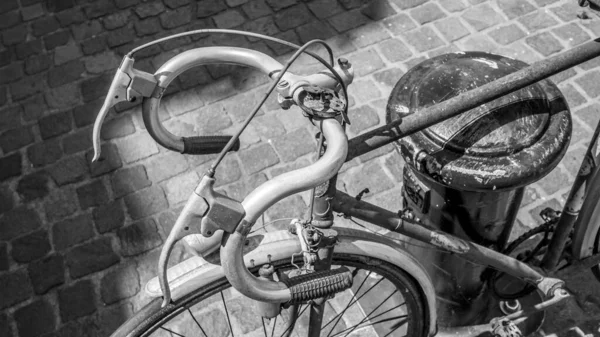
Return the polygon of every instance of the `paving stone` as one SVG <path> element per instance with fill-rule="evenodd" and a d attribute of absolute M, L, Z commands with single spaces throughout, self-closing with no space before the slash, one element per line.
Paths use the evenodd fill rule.
<path fill-rule="evenodd" d="M 311 20 L 311 14 L 305 6 L 301 5 L 296 5 L 291 7 L 284 9 L 276 13 L 274 17 L 275 22 L 281 31 L 285 31 L 299 26 L 305 24 Z"/>
<path fill-rule="evenodd" d="M 247 173 L 255 173 L 273 165 L 277 164 L 279 160 L 276 153 L 272 147 L 268 144 L 260 144 L 260 145 L 252 147 L 243 152 L 239 153 L 240 159 L 245 164 L 244 168 Z"/>
<path fill-rule="evenodd" d="M 597 103 L 593 103 L 582 108 L 576 111 L 575 110 L 575 115 L 583 121 L 585 125 L 590 126 L 598 125 L 597 124 L 600 119 L 600 107 Z"/>
<path fill-rule="evenodd" d="M 47 3 L 47 9 L 52 12 L 61 12 L 69 9 L 75 6 L 75 1 L 73 0 L 60 0 L 56 1 L 52 1 Z"/>
<path fill-rule="evenodd" d="M 587 100 L 580 94 L 578 90 L 574 88 L 571 84 L 560 85 L 560 90 L 566 99 L 568 104 L 570 108 L 573 108 L 581 105 L 587 102 Z"/>
<path fill-rule="evenodd" d="M 119 258 L 113 251 L 109 237 L 102 237 L 76 247 L 69 251 L 66 256 L 66 260 L 71 278 L 78 278 L 107 268 L 119 262 Z"/>
<path fill-rule="evenodd" d="M 11 152 L 32 143 L 34 139 L 33 140 L 33 135 L 29 126 L 20 128 L 9 130 L 0 135 L 0 146 L 5 153 Z"/>
<path fill-rule="evenodd" d="M 81 8 L 72 8 L 60 12 L 55 14 L 55 16 L 63 28 L 71 25 L 85 22 L 86 20 L 85 16 Z"/>
<path fill-rule="evenodd" d="M 561 51 L 563 47 L 560 42 L 549 33 L 545 32 L 537 35 L 526 38 L 526 43 L 544 56 L 548 56 L 554 53 Z"/>
<path fill-rule="evenodd" d="M 411 17 L 421 25 L 438 20 L 442 18 L 446 17 L 446 14 L 441 10 L 439 6 L 431 2 L 425 4 L 410 11 Z"/>
<path fill-rule="evenodd" d="M 586 73 L 582 76 L 575 80 L 575 81 L 584 91 L 587 95 L 593 98 L 600 95 L 600 86 L 597 84 L 600 83 L 600 71 L 591 71 Z M 590 125 L 595 125 L 594 123 Z"/>
<path fill-rule="evenodd" d="M 353 113 L 352 122 L 350 129 L 354 134 L 359 134 L 366 129 L 375 126 L 379 124 L 379 118 L 376 111 L 368 105 L 364 105 L 353 109 Z"/>
<path fill-rule="evenodd" d="M 19 8 L 19 4 L 17 0 L 5 0 L 7 1 L 3 1 L 0 5 L 0 12 L 4 13 L 5 12 L 15 9 L 17 9 Z"/>
<path fill-rule="evenodd" d="M 45 200 L 44 207 L 46 217 L 48 221 L 53 222 L 64 218 L 74 213 L 78 209 L 77 200 L 75 196 L 75 192 L 71 190 L 58 190 L 50 194 L 49 198 Z"/>
<path fill-rule="evenodd" d="M 305 43 L 311 40 L 318 39 L 324 40 L 336 35 L 336 33 L 331 27 L 324 23 L 320 21 L 313 21 L 296 28 L 296 32 L 297 32 L 301 42 Z"/>
<path fill-rule="evenodd" d="M 443 45 L 444 43 L 430 27 L 425 26 L 417 30 L 413 30 L 408 32 L 402 35 L 406 38 L 408 43 L 421 52 L 429 50 L 434 49 Z"/>
<path fill-rule="evenodd" d="M 13 195 L 12 189 L 10 189 L 7 187 L 0 186 L 0 214 L 2 214 L 14 208 L 15 205 Z M 2 269 L 1 267 L 0 270 Z"/>
<path fill-rule="evenodd" d="M 95 302 L 94 287 L 91 280 L 83 280 L 60 290 L 58 293 L 60 312 L 62 322 L 67 322 L 77 318 L 89 315 L 96 311 Z"/>
<path fill-rule="evenodd" d="M 369 22 L 369 18 L 365 15 L 360 11 L 360 10 L 356 9 L 354 10 L 342 12 L 329 18 L 329 22 L 337 31 L 341 33 Z"/>
<path fill-rule="evenodd" d="M 68 42 L 71 37 L 71 35 L 68 30 L 60 30 L 62 31 L 55 32 L 51 34 L 46 35 L 43 39 L 44 41 L 44 45 L 48 51 L 60 46 L 64 46 Z"/>
<path fill-rule="evenodd" d="M 487 4 L 482 5 L 473 7 L 465 11 L 462 17 L 465 21 L 478 31 L 491 27 L 498 24 L 502 21 L 502 17 L 492 8 Z"/>
<path fill-rule="evenodd" d="M 551 8 L 551 11 L 563 21 L 567 22 L 578 19 L 577 15 L 583 10 L 579 7 L 577 3 L 565 3 L 563 5 Z"/>
<path fill-rule="evenodd" d="M 23 77 L 23 63 L 19 62 L 0 68 L 0 84 L 5 84 L 14 82 L 18 80 Z"/>
<path fill-rule="evenodd" d="M 53 139 L 41 143 L 37 143 L 27 148 L 27 155 L 30 163 L 35 167 L 39 167 L 54 163 L 62 157 L 62 151 L 58 139 Z"/>
<path fill-rule="evenodd" d="M 378 21 L 384 18 L 395 15 L 397 13 L 394 8 L 390 6 L 389 2 L 386 0 L 375 0 L 367 3 L 365 7 L 361 9 L 361 12 L 369 18 L 374 21 Z"/>
<path fill-rule="evenodd" d="M 63 284 L 65 280 L 64 271 L 65 273 L 63 256 L 55 254 L 29 264 L 28 269 L 28 274 L 36 294 L 43 294 L 54 287 Z"/>
<path fill-rule="evenodd" d="M 133 315 L 133 305 L 130 303 L 121 303 L 123 304 L 114 305 L 104 309 L 100 309 L 97 320 L 104 323 L 99 326 L 98 336 L 108 336 L 118 329 L 123 323 Z M 80 333 L 75 335 L 81 335 Z"/>
<path fill-rule="evenodd" d="M 260 185 L 268 180 L 264 173 L 260 173 L 246 176 L 241 180 L 235 183 L 228 185 L 225 189 L 226 194 L 231 198 L 236 200 L 241 201 L 253 190 Z"/>
<path fill-rule="evenodd" d="M 370 23 L 354 29 L 348 32 L 347 36 L 352 43 L 359 48 L 363 48 L 367 46 L 391 38 L 390 34 L 378 23 Z"/>
<path fill-rule="evenodd" d="M 75 44 L 68 44 L 56 47 L 54 51 L 54 61 L 55 65 L 60 65 L 76 59 L 82 56 L 79 46 Z"/>
<path fill-rule="evenodd" d="M 302 128 L 288 133 L 287 134 L 273 139 L 272 143 L 280 158 L 285 162 L 289 162 L 294 160 L 299 157 L 309 153 L 312 153 L 316 151 L 315 141 L 314 138 L 306 129 Z"/>
<path fill-rule="evenodd" d="M 47 91 L 45 97 L 47 103 L 49 107 L 59 109 L 69 109 L 79 104 L 81 99 L 81 95 L 78 89 L 79 85 L 76 83 L 70 83 L 52 89 Z"/>
<path fill-rule="evenodd" d="M 499 0 L 498 5 L 500 8 L 509 19 L 513 19 L 529 13 L 535 10 L 535 7 L 525 0 Z"/>
<path fill-rule="evenodd" d="M 321 20 L 344 11 L 343 7 L 340 6 L 339 2 L 335 1 L 323 0 L 317 0 L 306 3 L 309 9 L 317 18 Z"/>
<path fill-rule="evenodd" d="M 5 213 L 4 215 L 0 220 L 0 236 L 5 240 L 11 240 L 19 236 L 30 232 L 40 227 L 41 223 L 40 219 L 36 211 L 25 206 L 19 206 Z"/>
<path fill-rule="evenodd" d="M 81 127 L 86 126 L 92 124 L 95 120 L 96 115 L 100 109 L 104 101 L 103 99 L 99 99 L 94 101 L 88 102 L 83 105 L 78 106 L 73 109 L 73 116 L 75 123 L 75 127 Z"/>
<path fill-rule="evenodd" d="M 558 28 L 553 29 L 552 32 L 561 39 L 567 42 L 570 47 L 575 46 L 580 44 L 590 39 L 590 36 L 584 31 L 575 23 L 570 23 L 572 24 L 565 25 Z"/>
<path fill-rule="evenodd" d="M 186 171 L 188 168 L 188 164 L 183 155 L 172 152 L 168 152 L 163 155 L 153 157 L 145 164 L 148 177 L 149 180 L 155 182 L 159 182 L 172 177 Z M 146 180 L 143 180 L 145 185 Z M 145 179 L 145 174 L 143 176 Z"/>
<path fill-rule="evenodd" d="M 126 11 L 122 11 L 107 16 L 103 18 L 103 22 L 104 26 L 107 30 L 111 30 L 122 27 L 123 26 L 127 24 L 130 20 L 130 12 Z"/>
<path fill-rule="evenodd" d="M 435 25 L 437 28 L 446 39 L 447 41 L 451 42 L 459 39 L 466 36 L 470 33 L 468 29 L 462 24 L 458 18 L 450 18 L 440 21 L 436 22 Z"/>
<path fill-rule="evenodd" d="M 140 5 L 135 8 L 135 11 L 138 16 L 143 19 L 144 18 L 157 15 L 164 11 L 165 9 L 161 1 L 154 1 L 153 2 L 145 3 Z M 198 6 L 201 7 L 203 6 Z"/>
<path fill-rule="evenodd" d="M 581 162 L 586 152 L 586 149 L 581 147 L 575 147 L 577 148 L 570 149 L 565 153 L 565 157 L 561 162 L 565 167 L 566 171 L 572 175 L 572 176 L 576 176 L 581 166 Z"/>
<path fill-rule="evenodd" d="M 14 313 L 14 317 L 19 332 L 19 336 L 26 337 L 33 337 L 42 335 L 54 331 L 56 324 L 56 319 L 51 304 L 45 300 L 40 299 L 18 309 Z"/>
<path fill-rule="evenodd" d="M 29 75 L 35 74 L 41 72 L 50 68 L 52 63 L 52 60 L 48 54 L 44 54 L 42 55 L 38 55 L 32 56 L 27 59 L 25 63 L 25 72 Z"/>
<path fill-rule="evenodd" d="M 109 200 L 108 192 L 102 181 L 99 179 L 89 183 L 81 186 L 76 189 L 80 206 L 82 209 L 86 209 L 90 207 L 99 206 L 104 204 L 108 202 Z"/>
<path fill-rule="evenodd" d="M 227 7 L 224 1 L 216 0 L 207 0 L 203 1 L 202 6 L 198 6 L 197 9 L 197 17 L 201 18 L 205 18 L 217 13 L 221 11 L 226 9 Z"/>
<path fill-rule="evenodd" d="M 50 167 L 49 171 L 56 184 L 60 186 L 68 184 L 82 180 L 86 175 L 88 170 L 86 162 L 83 156 L 77 155 L 67 157 Z"/>
<path fill-rule="evenodd" d="M 153 155 L 158 153 L 158 149 L 153 139 L 146 133 L 139 133 L 134 135 L 120 140 L 116 143 L 119 152 L 123 161 L 127 163 L 131 163 L 136 161 Z"/>
<path fill-rule="evenodd" d="M 92 134 L 91 130 L 87 129 L 82 129 L 70 134 L 65 136 L 62 140 L 62 144 L 64 152 L 68 155 L 80 152 L 85 150 L 89 150 L 92 146 Z"/>
<path fill-rule="evenodd" d="M 45 86 L 45 82 L 41 76 L 38 75 L 34 76 L 30 76 L 26 77 L 15 83 L 11 84 L 10 89 L 11 95 L 13 102 L 19 101 L 25 98 L 31 97 L 36 93 L 41 92 Z"/>
<path fill-rule="evenodd" d="M 120 201 L 117 200 L 112 202 L 105 205 L 100 206 L 94 209 L 93 214 L 95 224 L 96 228 L 99 233 L 103 233 L 122 227 L 125 221 L 125 216 L 123 208 Z"/>
<path fill-rule="evenodd" d="M 103 32 L 103 28 L 101 22 L 98 20 L 93 20 L 91 21 L 87 21 L 79 25 L 72 27 L 72 32 L 74 37 L 76 41 L 81 41 L 90 38 L 94 37 L 94 36 Z"/>
<path fill-rule="evenodd" d="M 15 261 L 19 263 L 26 263 L 42 257 L 48 253 L 51 249 L 47 231 L 43 230 L 39 230 L 18 238 L 12 241 L 12 256 Z"/>
<path fill-rule="evenodd" d="M 59 23 L 54 16 L 47 16 L 36 20 L 31 24 L 32 34 L 37 37 L 37 36 L 41 36 L 55 31 L 60 28 Z"/>
<path fill-rule="evenodd" d="M 162 240 L 157 230 L 155 221 L 151 219 L 147 219 L 119 229 L 117 233 L 121 247 L 120 252 L 123 256 L 134 256 L 155 248 L 162 244 Z"/>
<path fill-rule="evenodd" d="M 120 197 L 136 191 L 146 187 L 150 186 L 152 182 L 148 179 L 145 168 L 141 165 L 131 167 L 118 171 L 111 177 L 112 187 L 116 197 Z"/>
<path fill-rule="evenodd" d="M 37 4 L 35 5 L 29 6 L 22 8 L 21 13 L 21 14 L 23 21 L 29 21 L 44 15 L 44 9 L 42 5 L 43 4 Z"/>
<path fill-rule="evenodd" d="M 49 109 L 48 108 L 42 95 L 38 94 L 22 102 L 22 106 L 23 108 L 22 112 L 22 116 L 25 121 L 32 121 L 37 120 L 45 115 Z"/>
<path fill-rule="evenodd" d="M 293 195 L 278 202 L 269 208 L 266 212 L 267 219 L 270 221 L 292 217 L 297 218 L 302 218 L 306 213 L 306 205 L 302 199 L 299 195 Z M 289 222 L 286 221 L 286 226 Z"/>
<path fill-rule="evenodd" d="M 21 113 L 23 109 L 18 105 L 16 106 L 8 107 L 0 110 L 0 128 L 3 130 L 13 129 L 21 126 Z"/>
<path fill-rule="evenodd" d="M 139 277 L 135 263 L 129 263 L 115 269 L 108 273 L 102 278 L 100 287 L 101 297 L 104 304 L 108 305 L 137 294 L 140 289 Z"/>
<path fill-rule="evenodd" d="M 265 0 L 253 0 L 255 1 L 250 1 L 242 5 L 242 9 L 246 15 L 252 20 L 272 13 L 272 11 L 268 5 L 266 4 Z M 207 16 L 200 16 L 200 7 L 198 10 L 198 17 L 205 17 Z M 220 3 L 219 1 L 215 1 L 211 0 L 210 3 Z"/>
<path fill-rule="evenodd" d="M 397 82 L 401 77 L 405 73 L 401 69 L 397 68 L 393 68 L 389 69 L 383 70 L 373 75 L 374 79 L 379 83 L 389 88 L 393 88 Z"/>
<path fill-rule="evenodd" d="M 42 171 L 38 171 L 24 176 L 20 179 L 16 189 L 16 193 L 17 192 L 24 202 L 29 202 L 36 199 L 43 198 L 49 193 L 48 182 L 49 184 L 49 178 L 46 172 Z"/>
<path fill-rule="evenodd" d="M 138 21 L 135 22 L 135 29 L 137 33 L 138 36 L 152 35 L 161 31 L 161 28 L 159 20 L 157 17 L 151 17 L 146 19 Z"/>
<path fill-rule="evenodd" d="M 0 334 L 3 336 L 13 336 L 12 327 L 10 326 L 7 314 L 0 314 Z"/>
<path fill-rule="evenodd" d="M 521 39 L 525 37 L 525 33 L 515 24 L 511 24 L 511 25 L 500 27 L 491 31 L 489 34 L 498 44 L 506 45 Z"/>
<path fill-rule="evenodd" d="M 527 30 L 530 33 L 557 25 L 559 23 L 554 19 L 545 11 L 541 10 L 538 10 L 534 12 L 518 19 L 518 20 Z"/>
<path fill-rule="evenodd" d="M 18 59 L 24 59 L 28 57 L 28 56 L 40 54 L 43 52 L 42 43 L 42 41 L 38 39 L 30 41 L 29 41 L 25 43 L 17 45 L 15 49 L 16 53 Z"/>
<path fill-rule="evenodd" d="M 24 269 L 20 269 L 18 270 L 7 273 L 0 274 L 0 297 L 3 299 L 0 303 L 0 309 L 6 308 L 23 301 L 32 296 L 32 289 L 26 273 Z"/>
<path fill-rule="evenodd" d="M 6 87 L 0 87 L 0 106 L 4 106 L 8 101 L 8 88 Z"/>
<path fill-rule="evenodd" d="M 393 0 L 392 2 L 398 6 L 401 10 L 412 8 L 423 4 L 428 0 Z"/>
<path fill-rule="evenodd" d="M 26 39 L 28 32 L 27 26 L 23 24 L 17 26 L 3 30 L 2 35 L 2 39 L 3 43 L 7 46 L 14 45 L 24 42 Z"/>
<path fill-rule="evenodd" d="M 91 214 L 83 214 L 54 224 L 52 228 L 53 234 L 53 242 L 55 250 L 63 250 L 82 242 L 94 236 Z"/>
<path fill-rule="evenodd" d="M 116 9 L 112 1 L 108 2 L 100 1 L 102 2 L 96 2 L 92 3 L 84 8 L 86 16 L 90 19 L 101 17 L 114 12 Z"/>
<path fill-rule="evenodd" d="M 347 190 L 350 195 L 356 195 L 365 188 L 369 188 L 371 194 L 375 194 L 389 189 L 394 185 L 390 178 L 386 175 L 381 166 L 376 160 L 371 162 L 367 163 L 361 168 L 353 168 L 352 170 L 345 172 L 342 178 L 346 185 Z"/>
<path fill-rule="evenodd" d="M 72 128 L 72 118 L 70 112 L 66 111 L 68 112 L 63 112 L 54 114 L 43 118 L 39 120 L 38 124 L 39 124 L 40 133 L 43 139 L 47 139 L 53 137 L 69 132 Z"/>
<path fill-rule="evenodd" d="M 133 220 L 138 219 L 160 212 L 168 207 L 168 203 L 162 190 L 156 186 L 152 186 L 129 195 L 125 196 L 125 202 L 128 211 Z"/>
<path fill-rule="evenodd" d="M 80 78 L 85 71 L 86 70 L 83 63 L 80 59 L 76 59 L 65 63 L 50 70 L 48 74 L 48 83 L 52 88 L 56 87 L 75 81 Z"/>
<path fill-rule="evenodd" d="M 170 29 L 178 27 L 189 23 L 192 19 L 191 5 L 185 7 L 179 8 L 175 10 L 166 11 L 160 15 L 160 19 L 162 27 L 166 29 Z M 216 16 L 212 18 L 216 21 Z"/>
<path fill-rule="evenodd" d="M 128 27 L 121 27 L 123 28 L 116 29 L 108 33 L 107 39 L 107 43 L 110 48 L 112 48 L 123 45 L 134 40 L 136 38 L 134 30 Z"/>
<path fill-rule="evenodd" d="M 461 11 L 467 8 L 467 5 L 461 0 L 440 0 L 439 2 L 441 6 L 445 8 L 447 11 L 452 12 L 456 12 Z"/>

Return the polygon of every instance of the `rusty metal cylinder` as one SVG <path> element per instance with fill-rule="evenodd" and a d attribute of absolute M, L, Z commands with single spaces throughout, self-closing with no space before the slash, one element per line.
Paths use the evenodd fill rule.
<path fill-rule="evenodd" d="M 460 237 L 497 250 L 502 250 L 507 242 L 523 196 L 525 186 L 543 177 L 557 165 L 567 149 L 571 133 L 571 117 L 566 101 L 556 86 L 548 80 L 544 80 L 404 138 L 398 143 L 402 156 L 406 162 L 403 175 L 403 192 L 404 206 L 409 209 L 424 223 Z M 407 72 L 397 83 L 390 96 L 387 107 L 387 120 L 391 122 L 409 114 L 418 114 L 420 110 L 526 67 L 524 62 L 492 54 L 477 52 L 461 52 L 442 55 L 422 62 Z M 491 300 L 484 278 L 486 268 L 450 254 L 419 245 L 410 245 L 406 247 L 422 261 L 435 284 L 439 304 L 438 313 L 440 325 L 455 326 L 479 323 L 484 320 Z"/>

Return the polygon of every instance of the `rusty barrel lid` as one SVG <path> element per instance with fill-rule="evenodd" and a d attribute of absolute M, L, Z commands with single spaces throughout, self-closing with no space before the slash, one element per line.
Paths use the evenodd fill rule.
<path fill-rule="evenodd" d="M 557 87 L 550 80 L 544 80 L 466 112 L 414 134 L 399 141 L 402 154 L 408 164 L 428 177 L 451 187 L 467 190 L 498 190 L 530 184 L 544 176 L 558 164 L 568 146 L 571 133 L 571 118 L 567 103 Z M 425 108 L 502 77 L 527 66 L 524 62 L 501 56 L 482 52 L 459 52 L 438 56 L 422 62 L 411 69 L 397 82 L 389 98 L 386 110 L 386 119 L 390 122 L 408 114 L 418 113 Z"/>

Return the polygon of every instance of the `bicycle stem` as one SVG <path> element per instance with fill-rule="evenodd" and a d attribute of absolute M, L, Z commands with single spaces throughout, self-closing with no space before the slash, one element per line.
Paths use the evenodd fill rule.
<path fill-rule="evenodd" d="M 291 297 L 290 291 L 284 283 L 259 279 L 250 273 L 245 265 L 242 250 L 247 236 L 258 217 L 274 204 L 286 197 L 301 191 L 307 190 L 325 182 L 338 172 L 343 164 L 348 151 L 348 141 L 342 126 L 334 119 L 325 119 L 321 121 L 323 133 L 328 145 L 326 151 L 318 161 L 309 166 L 280 175 L 268 181 L 249 194 L 242 203 L 246 214 L 244 218 L 233 233 L 224 233 L 220 256 L 225 275 L 234 288 L 249 298 L 265 302 L 282 303 L 290 301 Z"/>

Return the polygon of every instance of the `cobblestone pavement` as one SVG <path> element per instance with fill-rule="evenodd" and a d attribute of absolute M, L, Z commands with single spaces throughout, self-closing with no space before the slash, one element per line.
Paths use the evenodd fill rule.
<path fill-rule="evenodd" d="M 77 0 L 1 0 L 0 9 L 0 336 L 78 335 L 105 336 L 150 300 L 140 289 L 154 274 L 159 251 L 179 210 L 214 156 L 188 156 L 172 153 L 156 145 L 144 129 L 139 105 L 122 105 L 107 119 L 102 133 L 104 161 L 91 165 L 91 125 L 122 54 L 146 41 L 188 29 L 209 27 L 241 29 L 265 33 L 298 43 L 317 38 L 328 39 L 336 55 L 348 58 L 356 68 L 356 82 L 351 86 L 350 137 L 384 124 L 386 99 L 398 78 L 412 66 L 426 58 L 452 51 L 489 51 L 533 63 L 600 35 L 600 18 L 569 0 L 372 0 L 251 1 L 241 0 L 166 0 L 162 1 L 114 0 L 89 1 Z M 247 69 L 215 66 L 198 68 L 182 76 L 163 99 L 160 114 L 168 129 L 179 135 L 232 134 L 266 89 L 266 79 Z M 274 176 L 308 164 L 313 159 L 315 130 L 296 110 L 282 111 L 272 97 L 241 138 L 242 150 L 226 157 L 217 174 L 217 188 L 240 201 L 251 189 Z M 514 235 L 540 223 L 539 211 L 548 206 L 558 209 L 567 195 L 594 127 L 600 118 L 600 57 L 552 77 L 566 97 L 573 115 L 574 131 L 568 152 L 558 167 L 543 179 L 527 188 Z M 346 163 L 337 185 L 352 196 L 368 186 L 366 200 L 390 209 L 398 209 L 403 162 L 393 144 Z M 564 275 L 576 298 L 549 313 L 542 333 L 548 336 L 600 335 L 600 287 L 589 270 L 579 275 Z M 274 44 L 233 37 L 214 36 L 207 38 L 182 38 L 145 51 L 136 62 L 136 67 L 151 72 L 172 56 L 192 46 L 219 44 L 254 47 L 285 61 L 291 50 Z M 266 220 L 301 216 L 309 200 L 306 193 L 285 199 L 267 211 Z M 321 68 L 303 58 L 291 70 L 300 73 L 310 73 Z M 175 261 L 186 256 L 181 249 L 175 250 Z"/>

